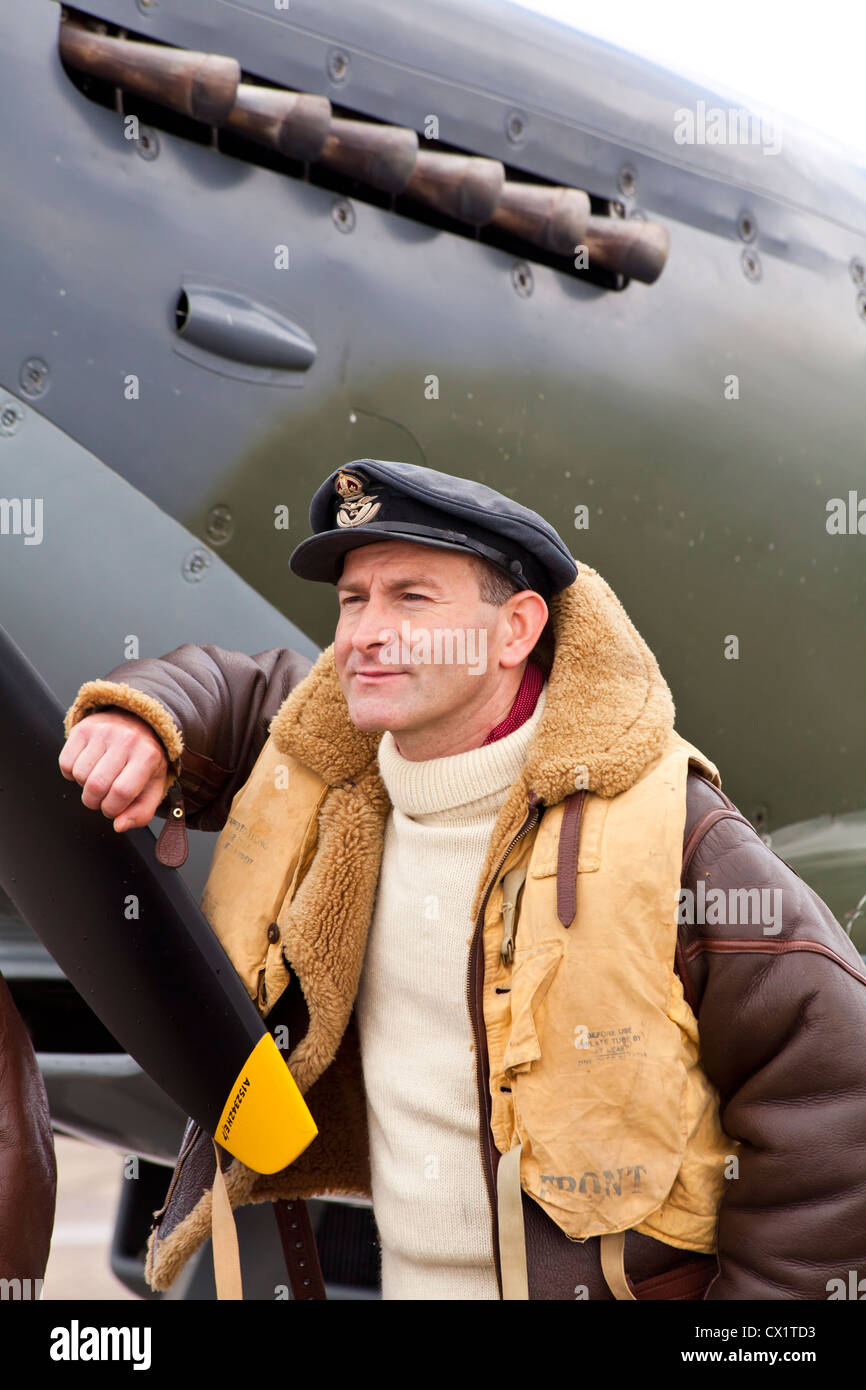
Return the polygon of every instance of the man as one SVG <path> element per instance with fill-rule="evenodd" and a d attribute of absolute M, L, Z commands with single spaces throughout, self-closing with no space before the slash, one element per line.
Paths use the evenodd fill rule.
<path fill-rule="evenodd" d="M 340 607 L 334 642 L 312 666 L 281 648 L 252 657 L 189 643 L 160 659 L 133 661 L 82 687 L 68 713 L 61 769 L 120 831 L 171 811 L 159 848 L 167 862 L 183 862 L 183 824 L 221 830 L 201 906 L 263 1015 L 291 1018 L 288 1064 L 320 1128 L 317 1140 L 284 1172 L 267 1178 L 220 1159 L 232 1204 L 272 1199 L 300 1238 L 293 1287 L 313 1286 L 301 1200 L 317 1193 L 371 1194 L 381 1241 L 384 1298 L 825 1298 L 853 1270 L 866 1274 L 866 1193 L 861 1180 L 866 1121 L 866 981 L 859 956 L 822 901 L 768 848 L 722 792 L 716 767 L 675 732 L 673 702 L 653 655 L 602 578 L 574 561 L 556 531 L 535 512 L 478 483 L 401 463 L 361 459 L 327 477 L 310 504 L 311 535 L 290 557 L 295 574 L 335 585 Z M 151 1286 L 165 1289 L 209 1232 L 214 1161 L 191 1122 L 148 1252 Z"/>

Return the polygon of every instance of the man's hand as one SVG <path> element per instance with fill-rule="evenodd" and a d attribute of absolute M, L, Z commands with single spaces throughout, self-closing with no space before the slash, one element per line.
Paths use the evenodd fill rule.
<path fill-rule="evenodd" d="M 59 765 L 63 776 L 82 785 L 82 801 L 88 808 L 101 810 L 104 815 L 114 821 L 114 830 L 119 831 L 148 825 L 164 797 L 169 758 L 162 742 L 145 720 L 130 712 L 118 710 L 96 712 L 85 717 L 73 728 L 59 756 Z"/>

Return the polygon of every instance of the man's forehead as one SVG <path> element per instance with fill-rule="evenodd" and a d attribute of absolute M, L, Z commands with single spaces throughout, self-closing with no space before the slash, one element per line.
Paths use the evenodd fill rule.
<path fill-rule="evenodd" d="M 383 542 L 375 545 L 357 547 L 346 554 L 340 579 L 336 583 L 337 590 L 362 582 L 370 582 L 379 577 L 389 586 L 408 583 L 424 583 L 439 586 L 461 578 L 469 572 L 472 562 L 470 558 L 457 552 L 408 542 Z"/>

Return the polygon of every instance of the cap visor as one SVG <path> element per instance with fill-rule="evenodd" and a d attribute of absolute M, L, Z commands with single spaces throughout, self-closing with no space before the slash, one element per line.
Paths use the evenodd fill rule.
<path fill-rule="evenodd" d="M 343 558 L 348 551 L 362 546 L 380 543 L 390 540 L 409 541 L 415 544 L 456 551 L 468 555 L 472 553 L 468 547 L 462 544 L 421 537 L 392 528 L 373 531 L 369 522 L 363 531 L 342 530 L 321 533 L 301 542 L 291 554 L 288 563 L 293 573 L 304 579 L 335 584 L 340 577 Z"/>

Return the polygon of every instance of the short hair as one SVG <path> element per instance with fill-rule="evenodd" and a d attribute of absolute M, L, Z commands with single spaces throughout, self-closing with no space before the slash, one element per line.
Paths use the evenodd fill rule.
<path fill-rule="evenodd" d="M 478 582 L 480 598 L 485 602 L 501 607 L 512 595 L 526 588 L 526 584 L 507 575 L 495 565 L 480 556 L 471 554 L 469 558 L 475 571 Z"/>
<path fill-rule="evenodd" d="M 469 557 L 478 580 L 479 594 L 482 601 L 501 607 L 512 595 L 527 588 L 527 584 L 507 575 L 495 565 L 478 555 L 472 554 Z M 528 656 L 529 660 L 540 666 L 547 678 L 552 667 L 554 648 L 554 636 L 551 614 L 548 619 L 534 647 Z"/>

